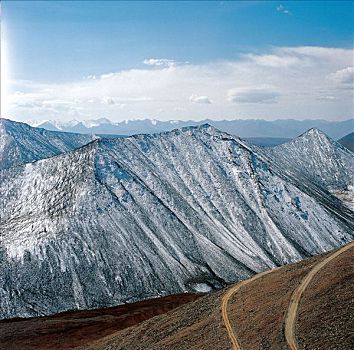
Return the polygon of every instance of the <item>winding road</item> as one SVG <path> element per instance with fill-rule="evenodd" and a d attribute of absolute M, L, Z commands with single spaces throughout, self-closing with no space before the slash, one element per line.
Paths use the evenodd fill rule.
<path fill-rule="evenodd" d="M 315 265 L 310 271 L 302 280 L 298 287 L 294 291 L 291 297 L 285 321 L 285 338 L 290 350 L 299 350 L 296 339 L 295 332 L 295 328 L 299 304 L 303 293 L 316 274 L 331 261 L 347 250 L 354 248 L 354 241 L 353 243 L 348 244 L 337 250 L 329 256 Z M 270 273 L 274 272 L 277 268 L 258 274 L 251 278 L 241 282 L 230 288 L 225 294 L 222 299 L 221 308 L 223 321 L 225 325 L 229 337 L 232 344 L 232 350 L 241 350 L 240 344 L 231 325 L 227 309 L 230 298 L 244 286 Z"/>
<path fill-rule="evenodd" d="M 222 311 L 222 317 L 231 342 L 233 347 L 233 350 L 241 350 L 241 348 L 236 336 L 231 325 L 228 315 L 227 309 L 229 300 L 234 294 L 238 292 L 240 288 L 276 270 L 277 269 L 274 269 L 267 271 L 257 274 L 251 278 L 243 281 L 230 288 L 225 294 L 222 299 L 221 309 Z"/>
<path fill-rule="evenodd" d="M 298 309 L 301 298 L 303 293 L 311 281 L 318 272 L 331 261 L 346 251 L 354 247 L 354 242 L 344 246 L 314 266 L 301 282 L 299 286 L 295 289 L 291 297 L 286 317 L 285 324 L 285 337 L 288 345 L 291 350 L 299 350 L 296 339 L 295 330 L 297 314 Z"/>

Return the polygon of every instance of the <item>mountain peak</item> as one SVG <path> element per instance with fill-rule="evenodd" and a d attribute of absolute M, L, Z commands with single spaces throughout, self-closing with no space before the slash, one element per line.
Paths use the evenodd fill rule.
<path fill-rule="evenodd" d="M 303 133 L 294 139 L 295 140 L 301 138 L 307 138 L 318 139 L 318 138 L 331 140 L 331 138 L 325 133 L 319 129 L 314 127 L 313 127 Z"/>
<path fill-rule="evenodd" d="M 300 178 L 306 177 L 314 181 L 331 192 L 334 193 L 338 191 L 347 191 L 352 181 L 352 177 L 351 170 L 354 166 L 354 159 L 352 153 L 340 144 L 332 139 L 320 130 L 316 128 L 312 128 L 289 142 L 271 148 L 266 151 L 281 168 L 285 169 L 289 169 Z"/>
<path fill-rule="evenodd" d="M 62 132 L 52 131 L 41 128 L 32 127 L 25 123 L 12 121 L 12 120 L 1 118 L 0 121 L 0 170 L 46 158 L 61 154 L 61 153 L 73 150 L 86 144 L 93 140 L 93 136 L 89 135 L 77 134 Z"/>

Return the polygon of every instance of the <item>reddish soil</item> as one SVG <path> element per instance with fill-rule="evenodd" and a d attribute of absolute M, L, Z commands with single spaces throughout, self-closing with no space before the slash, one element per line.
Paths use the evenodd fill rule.
<path fill-rule="evenodd" d="M 48 317 L 40 317 L 25 319 L 16 319 L 0 321 L 0 350 L 27 350 L 70 349 L 77 346 L 85 344 L 106 336 L 119 330 L 132 326 L 157 315 L 165 313 L 181 305 L 198 299 L 201 295 L 199 294 L 179 294 L 160 298 L 145 300 L 140 302 L 113 307 L 109 308 L 83 311 L 71 311 L 62 313 Z"/>

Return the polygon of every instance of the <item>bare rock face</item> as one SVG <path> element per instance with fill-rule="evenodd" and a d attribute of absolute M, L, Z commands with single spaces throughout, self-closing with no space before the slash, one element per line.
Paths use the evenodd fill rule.
<path fill-rule="evenodd" d="M 80 147 L 92 141 L 94 137 L 90 135 L 50 131 L 40 128 L 35 128 L 23 123 L 16 122 L 9 120 L 0 118 L 0 170 L 14 166 L 35 161 L 41 159 L 57 155 Z"/>
<path fill-rule="evenodd" d="M 257 272 L 294 261 L 335 248 L 353 239 L 352 213 L 320 183 L 305 177 L 299 182 L 292 171 L 276 164 L 272 158 L 238 139 L 207 125 L 190 127 L 153 135 L 139 135 L 122 139 L 107 139 L 97 140 L 79 149 L 52 158 L 0 171 L 0 318 L 54 314 L 63 310 L 102 307 L 168 294 L 214 288 L 248 277 Z"/>

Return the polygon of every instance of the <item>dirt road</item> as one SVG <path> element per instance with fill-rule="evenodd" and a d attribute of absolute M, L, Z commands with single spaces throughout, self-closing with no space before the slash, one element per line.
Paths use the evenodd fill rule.
<path fill-rule="evenodd" d="M 338 250 L 322 261 L 313 267 L 309 273 L 305 277 L 301 282 L 299 286 L 295 289 L 291 297 L 286 317 L 285 324 L 285 337 L 288 345 L 291 350 L 299 350 L 296 339 L 295 332 L 295 328 L 299 303 L 301 299 L 303 293 L 315 275 L 326 265 L 341 254 L 350 249 L 354 248 L 354 241 Z M 234 349 L 240 349 L 238 346 Z"/>
<path fill-rule="evenodd" d="M 277 269 L 274 269 L 260 273 L 256 275 L 251 278 L 241 282 L 230 288 L 225 294 L 222 299 L 221 309 L 222 313 L 222 317 L 231 342 L 232 344 L 232 349 L 235 350 L 241 350 L 241 348 L 236 336 L 234 332 L 229 319 L 227 310 L 228 304 L 229 301 L 232 296 L 239 291 L 239 289 L 247 284 L 252 282 L 259 278 L 260 278 L 272 272 Z"/>

